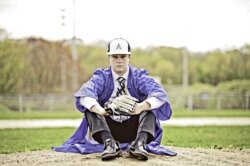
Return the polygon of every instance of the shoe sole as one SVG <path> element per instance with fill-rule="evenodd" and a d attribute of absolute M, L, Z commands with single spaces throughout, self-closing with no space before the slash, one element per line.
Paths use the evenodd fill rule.
<path fill-rule="evenodd" d="M 119 151 L 113 154 L 107 154 L 103 156 L 102 155 L 102 160 L 110 160 L 116 157 L 119 157 L 123 154 L 121 153 L 123 152 Z"/>
<path fill-rule="evenodd" d="M 146 161 L 147 159 L 148 161 L 148 156 L 140 153 L 135 153 L 137 152 L 130 151 L 130 154 L 134 157 L 140 160 Z"/>

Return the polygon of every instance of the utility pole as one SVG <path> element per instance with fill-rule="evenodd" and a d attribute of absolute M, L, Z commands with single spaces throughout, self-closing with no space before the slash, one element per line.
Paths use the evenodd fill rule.
<path fill-rule="evenodd" d="M 65 92 L 67 88 L 67 81 L 66 70 L 65 55 L 63 51 L 60 51 L 61 55 L 61 61 L 60 65 L 61 69 L 61 92 Z M 64 39 L 63 38 L 64 34 L 65 22 L 65 9 L 61 8 L 63 9 L 60 9 L 61 13 L 61 21 L 62 31 L 61 29 L 62 37 L 62 43 Z M 63 42 L 61 46 L 63 47 L 64 46 Z"/>
<path fill-rule="evenodd" d="M 187 51 L 184 47 L 182 50 L 183 56 L 183 89 L 186 91 L 188 87 L 188 56 Z"/>
<path fill-rule="evenodd" d="M 193 95 L 188 93 L 187 94 L 188 88 L 189 81 L 188 70 L 188 52 L 185 47 L 184 49 L 183 47 L 182 51 L 183 57 L 183 91 L 185 95 L 187 95 L 187 106 L 189 111 L 192 111 L 193 109 Z"/>
<path fill-rule="evenodd" d="M 73 0 L 73 32 L 72 43 L 71 47 L 72 61 L 73 65 L 72 63 L 72 89 L 75 90 L 77 89 L 78 85 L 78 72 L 77 65 L 78 55 L 76 43 L 75 30 L 76 23 L 75 20 L 75 0 Z"/>

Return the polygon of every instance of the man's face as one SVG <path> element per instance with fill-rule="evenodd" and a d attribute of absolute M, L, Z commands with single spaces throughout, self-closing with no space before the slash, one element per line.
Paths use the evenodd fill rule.
<path fill-rule="evenodd" d="M 127 70 L 127 65 L 129 64 L 130 56 L 131 55 L 123 54 L 112 54 L 114 55 L 109 55 L 109 60 L 110 64 L 114 71 L 115 72 L 119 75 L 123 75 Z"/>

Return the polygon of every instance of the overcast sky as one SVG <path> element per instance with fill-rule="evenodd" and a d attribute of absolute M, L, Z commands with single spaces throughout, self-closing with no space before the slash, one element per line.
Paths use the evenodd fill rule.
<path fill-rule="evenodd" d="M 145 47 L 150 45 L 157 46 L 161 45 L 177 47 L 185 47 L 192 51 L 205 51 L 218 48 L 224 49 L 234 47 L 240 47 L 247 43 L 250 44 L 250 1 L 246 0 L 75 0 L 75 35 L 80 38 L 86 43 L 90 43 L 99 40 L 104 40 L 108 41 L 117 37 L 122 37 L 127 39 L 133 47 Z M 5 29 L 9 33 L 11 37 L 17 38 L 33 36 L 53 40 L 71 38 L 73 34 L 73 0 L 0 0 L 0 27 Z M 61 26 L 62 22 L 64 22 L 65 26 Z M 60 18 L 64 15 L 65 19 Z"/>

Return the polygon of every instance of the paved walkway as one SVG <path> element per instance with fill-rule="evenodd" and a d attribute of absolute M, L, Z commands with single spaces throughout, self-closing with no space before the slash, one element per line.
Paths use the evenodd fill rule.
<path fill-rule="evenodd" d="M 54 120 L 46 119 L 36 120 L 38 119 L 34 120 L 0 120 L 0 129 L 9 128 L 39 128 L 46 127 L 50 128 L 57 127 L 78 127 L 81 122 L 81 119 L 52 119 Z M 250 118 L 246 118 L 242 117 L 243 118 L 173 118 L 167 121 L 160 122 L 164 125 L 173 126 L 194 126 L 215 125 L 220 126 L 241 125 L 250 125 Z"/>
<path fill-rule="evenodd" d="M 177 126 L 200 126 L 209 125 L 226 126 L 230 126 L 235 125 L 233 126 L 240 125 L 238 126 L 246 125 L 244 126 L 250 125 L 250 118 L 246 118 L 242 117 L 238 118 L 227 117 L 223 118 L 222 117 L 220 118 L 179 118 L 171 119 L 168 121 L 161 122 L 164 123 L 162 124 Z"/>

